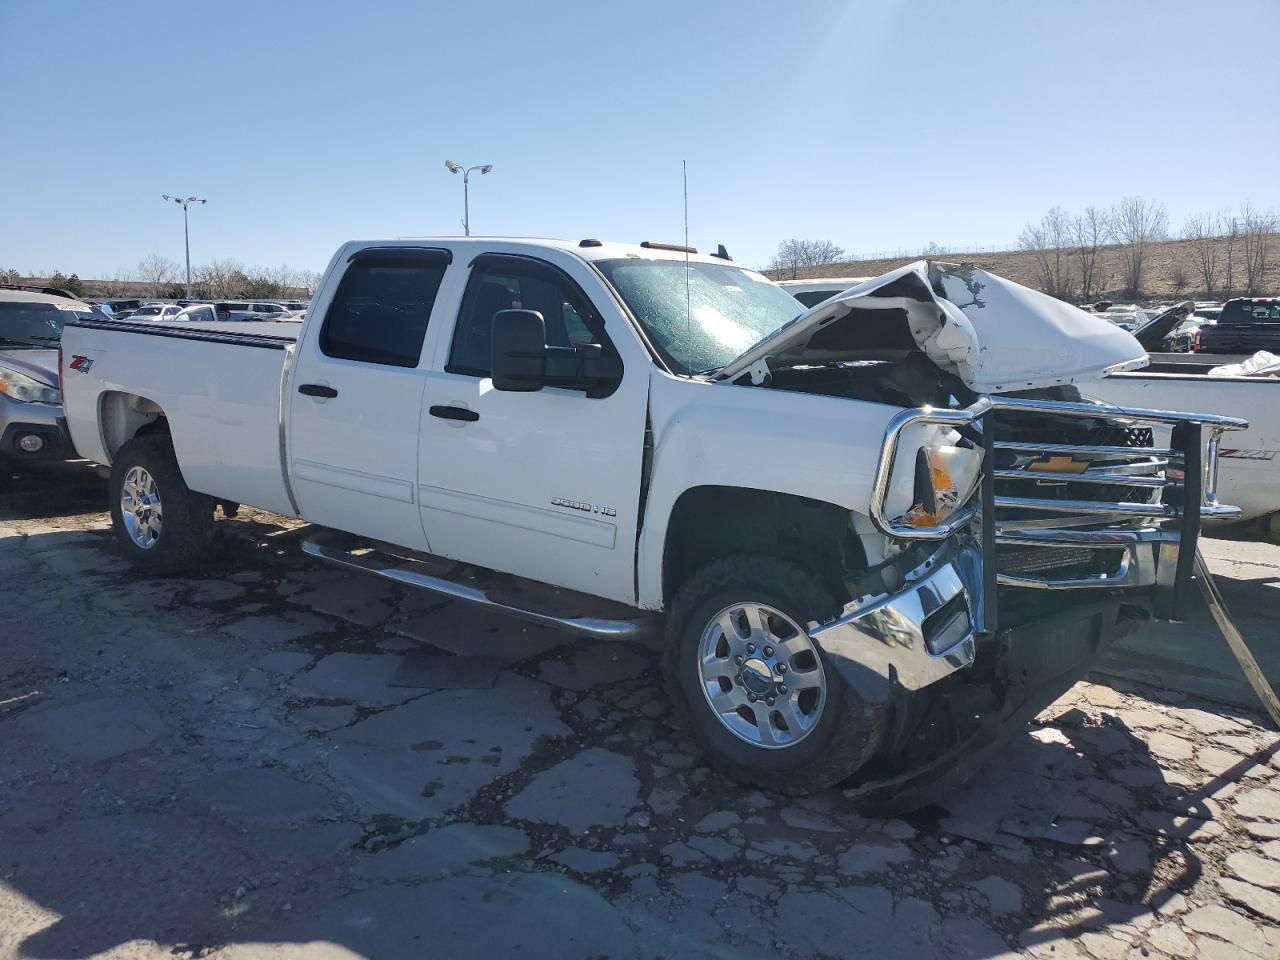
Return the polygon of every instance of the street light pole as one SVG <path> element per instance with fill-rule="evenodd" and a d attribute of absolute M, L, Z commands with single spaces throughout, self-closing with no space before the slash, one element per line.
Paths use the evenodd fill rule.
<path fill-rule="evenodd" d="M 482 176 L 488 174 L 493 168 L 493 164 L 485 164 L 475 165 L 464 169 L 461 165 L 447 159 L 443 165 L 453 174 L 462 173 L 464 185 L 464 236 L 469 236 L 469 174 L 475 170 L 479 170 Z"/>
<path fill-rule="evenodd" d="M 183 198 L 167 195 L 162 195 L 163 200 L 175 202 L 182 207 L 184 215 L 184 235 L 186 275 L 186 297 L 189 301 L 192 296 L 190 262 L 189 231 L 188 206 L 194 202 L 202 204 L 207 203 L 206 199 L 198 198 L 194 196 Z"/>

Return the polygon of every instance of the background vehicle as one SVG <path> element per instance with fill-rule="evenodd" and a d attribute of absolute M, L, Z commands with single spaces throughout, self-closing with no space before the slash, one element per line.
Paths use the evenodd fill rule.
<path fill-rule="evenodd" d="M 136 321 L 149 320 L 170 320 L 176 317 L 183 309 L 181 305 L 164 303 L 148 303 L 142 305 L 131 313 L 127 319 Z"/>
<path fill-rule="evenodd" d="M 843 278 L 824 278 L 812 280 L 791 280 L 777 281 L 780 286 L 806 307 L 812 307 L 834 295 L 870 279 L 866 277 L 845 277 Z"/>
<path fill-rule="evenodd" d="M 102 321 L 103 315 L 88 304 L 60 296 L 14 289 L 0 289 L 0 487 L 7 486 L 15 470 L 33 465 L 69 459 L 75 456 L 63 420 L 58 375 L 58 349 L 65 321 L 75 319 Z"/>
<path fill-rule="evenodd" d="M 244 331 L 250 324 L 254 333 L 291 337 L 296 335 L 299 320 L 290 314 L 283 314 L 273 319 L 263 315 L 263 319 L 256 319 L 255 315 L 229 312 L 224 309 L 225 304 L 194 304 L 185 308 L 165 322 L 227 332 Z"/>
<path fill-rule="evenodd" d="M 135 311 L 142 306 L 142 301 L 139 299 L 113 299 L 104 302 L 111 310 L 111 315 L 116 319 L 126 319 Z"/>
<path fill-rule="evenodd" d="M 637 633 L 663 613 L 670 701 L 715 763 L 739 779 L 801 794 L 840 781 L 875 758 L 878 770 L 944 787 L 939 757 L 955 777 L 972 775 L 971 752 L 1056 697 L 1141 610 L 1177 619 L 1187 589 L 1200 516 L 1232 514 L 1200 480 L 1206 438 L 1240 422 L 1080 403 L 1072 384 L 1147 361 L 1140 343 L 1096 317 L 980 270 L 921 261 L 846 291 L 808 311 L 757 272 L 674 245 L 449 238 L 347 244 L 335 254 L 305 321 L 283 336 L 246 326 L 76 323 L 66 335 L 63 380 L 71 432 L 81 454 L 110 465 L 113 525 L 122 548 L 142 567 L 161 572 L 198 566 L 218 504 L 247 503 L 315 523 L 307 553 L 355 569 L 602 638 Z M 1168 448 L 1153 456 L 1149 423 L 1176 425 Z"/>
<path fill-rule="evenodd" d="M 221 301 L 214 304 L 220 316 L 225 313 L 230 320 L 281 320 L 288 319 L 290 311 L 280 304 L 276 303 L 253 301 Z"/>
<path fill-rule="evenodd" d="M 1280 298 L 1238 298 L 1226 302 L 1215 324 L 1203 328 L 1201 335 L 1201 352 L 1215 354 L 1249 355 L 1261 350 L 1280 353 Z"/>
<path fill-rule="evenodd" d="M 1191 357 L 1157 357 L 1145 368 L 1115 373 L 1084 390 L 1090 396 L 1116 405 L 1155 406 L 1171 409 L 1192 409 L 1249 420 L 1248 428 L 1231 434 L 1222 446 L 1218 459 L 1216 485 L 1223 498 L 1242 510 L 1239 519 L 1250 520 L 1280 515 L 1280 474 L 1276 457 L 1280 454 L 1280 378 L 1269 376 L 1209 376 L 1221 358 L 1198 355 Z M 1160 348 L 1170 337 L 1165 331 L 1196 323 L 1193 303 L 1184 301 L 1152 319 L 1134 334 L 1146 349 Z M 1167 431 L 1159 429 L 1156 438 L 1160 442 Z"/>

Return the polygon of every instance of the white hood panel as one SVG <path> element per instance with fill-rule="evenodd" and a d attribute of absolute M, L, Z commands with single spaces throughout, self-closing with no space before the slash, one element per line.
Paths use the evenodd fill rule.
<path fill-rule="evenodd" d="M 718 373 L 718 379 L 733 379 L 749 369 L 756 379 L 768 357 L 791 363 L 822 362 L 841 358 L 839 352 L 809 349 L 812 336 L 836 323 L 857 323 L 867 309 L 904 309 L 913 340 L 936 365 L 959 376 L 976 393 L 997 393 L 1097 380 L 1109 371 L 1145 366 L 1150 361 L 1144 349 L 1133 336 L 1102 318 L 988 272 L 965 265 L 919 261 L 856 286 L 820 304 L 751 349 Z"/>

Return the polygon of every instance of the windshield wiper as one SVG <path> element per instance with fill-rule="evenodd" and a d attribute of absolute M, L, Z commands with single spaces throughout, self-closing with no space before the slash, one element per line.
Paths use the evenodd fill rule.
<path fill-rule="evenodd" d="M 0 344 L 7 345 L 27 347 L 34 347 L 37 345 L 25 340 L 20 340 L 4 337 L 0 337 Z"/>
<path fill-rule="evenodd" d="M 50 337 L 33 335 L 29 338 L 32 340 L 55 343 L 60 343 L 60 337 Z"/>

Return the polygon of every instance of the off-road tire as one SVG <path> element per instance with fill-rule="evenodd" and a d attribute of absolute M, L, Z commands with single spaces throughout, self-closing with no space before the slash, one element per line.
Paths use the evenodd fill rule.
<path fill-rule="evenodd" d="M 214 501 L 207 496 L 191 491 L 185 484 L 168 436 L 156 434 L 135 438 L 125 443 L 115 455 L 111 467 L 109 491 L 112 526 L 117 540 L 132 563 L 146 572 L 162 575 L 188 572 L 198 567 L 207 553 L 212 534 Z M 134 466 L 140 466 L 154 478 L 163 513 L 162 526 L 153 546 L 146 550 L 135 543 L 125 527 L 122 512 L 122 490 L 126 475 Z"/>
<path fill-rule="evenodd" d="M 841 605 L 813 576 L 798 564 L 766 554 L 739 554 L 712 561 L 698 569 L 677 591 L 666 617 L 665 682 L 678 721 L 688 730 L 714 766 L 736 780 L 786 794 L 801 795 L 819 791 L 847 779 L 873 756 L 883 741 L 889 725 L 889 706 L 866 703 L 840 675 L 832 660 L 818 647 L 827 683 L 827 702 L 815 728 L 795 745 L 781 749 L 767 749 L 746 743 L 727 729 L 715 715 L 703 694 L 698 652 L 702 632 L 715 614 L 731 604 L 750 601 L 770 605 L 801 624 L 831 616 Z"/>

